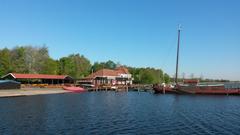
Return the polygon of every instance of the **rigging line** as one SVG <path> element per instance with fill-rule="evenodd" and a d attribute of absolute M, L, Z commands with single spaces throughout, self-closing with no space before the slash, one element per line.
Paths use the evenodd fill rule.
<path fill-rule="evenodd" d="M 162 68 L 166 66 L 167 63 L 169 58 L 172 54 L 174 49 L 176 49 L 176 46 L 177 40 L 175 37 L 174 43 L 170 43 L 167 53 L 167 55 L 166 59 L 164 59 L 161 63 Z"/>

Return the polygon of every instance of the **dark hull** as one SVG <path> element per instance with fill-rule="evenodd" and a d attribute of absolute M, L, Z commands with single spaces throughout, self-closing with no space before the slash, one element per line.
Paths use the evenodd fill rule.
<path fill-rule="evenodd" d="M 173 94 L 180 93 L 174 89 L 170 88 L 157 87 L 153 87 L 154 93 L 157 94 L 169 94 L 167 93 Z"/>
<path fill-rule="evenodd" d="M 15 81 L 9 80 L 0 80 L 0 90 L 13 89 L 20 89 L 21 87 L 21 83 Z"/>
<path fill-rule="evenodd" d="M 215 86 L 201 87 L 195 86 L 197 87 L 178 87 L 177 90 L 178 91 L 182 93 L 189 94 L 196 94 L 211 95 L 240 95 L 240 89 L 226 89 L 222 86 Z"/>

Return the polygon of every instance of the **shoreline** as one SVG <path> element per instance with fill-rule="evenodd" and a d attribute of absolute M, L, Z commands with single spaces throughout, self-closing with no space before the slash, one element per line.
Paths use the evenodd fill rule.
<path fill-rule="evenodd" d="M 22 89 L 5 90 L 0 90 L 0 98 L 17 97 L 28 96 L 39 95 L 54 94 L 58 94 L 71 93 L 68 91 L 66 91 L 60 88 L 24 88 Z"/>

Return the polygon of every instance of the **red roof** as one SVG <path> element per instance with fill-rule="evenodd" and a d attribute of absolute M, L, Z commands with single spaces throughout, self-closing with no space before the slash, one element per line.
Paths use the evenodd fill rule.
<path fill-rule="evenodd" d="M 119 74 L 129 74 L 128 69 L 124 67 L 119 67 L 114 70 L 108 69 L 103 69 L 99 70 L 96 72 L 92 74 L 85 78 L 86 79 L 92 79 L 98 77 L 114 76 L 119 76 Z"/>
<path fill-rule="evenodd" d="M 129 73 L 128 69 L 122 66 L 121 66 L 117 68 L 116 67 L 116 72 L 120 74 L 129 74 Z"/>
<path fill-rule="evenodd" d="M 64 79 L 69 76 L 65 75 L 54 75 L 40 74 L 21 74 L 15 73 L 11 73 L 5 76 L 11 75 L 15 78 L 18 79 Z"/>
<path fill-rule="evenodd" d="M 93 78 L 97 77 L 110 76 L 118 76 L 117 72 L 115 70 L 107 69 L 103 69 L 99 70 L 96 72 L 92 74 L 85 78 Z"/>

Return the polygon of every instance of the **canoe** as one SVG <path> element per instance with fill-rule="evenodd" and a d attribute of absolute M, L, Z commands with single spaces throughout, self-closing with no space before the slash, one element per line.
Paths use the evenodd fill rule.
<path fill-rule="evenodd" d="M 73 92 L 77 92 L 77 93 L 81 92 L 85 92 L 86 90 L 84 88 L 71 86 L 63 86 L 63 89 L 67 91 Z"/>

